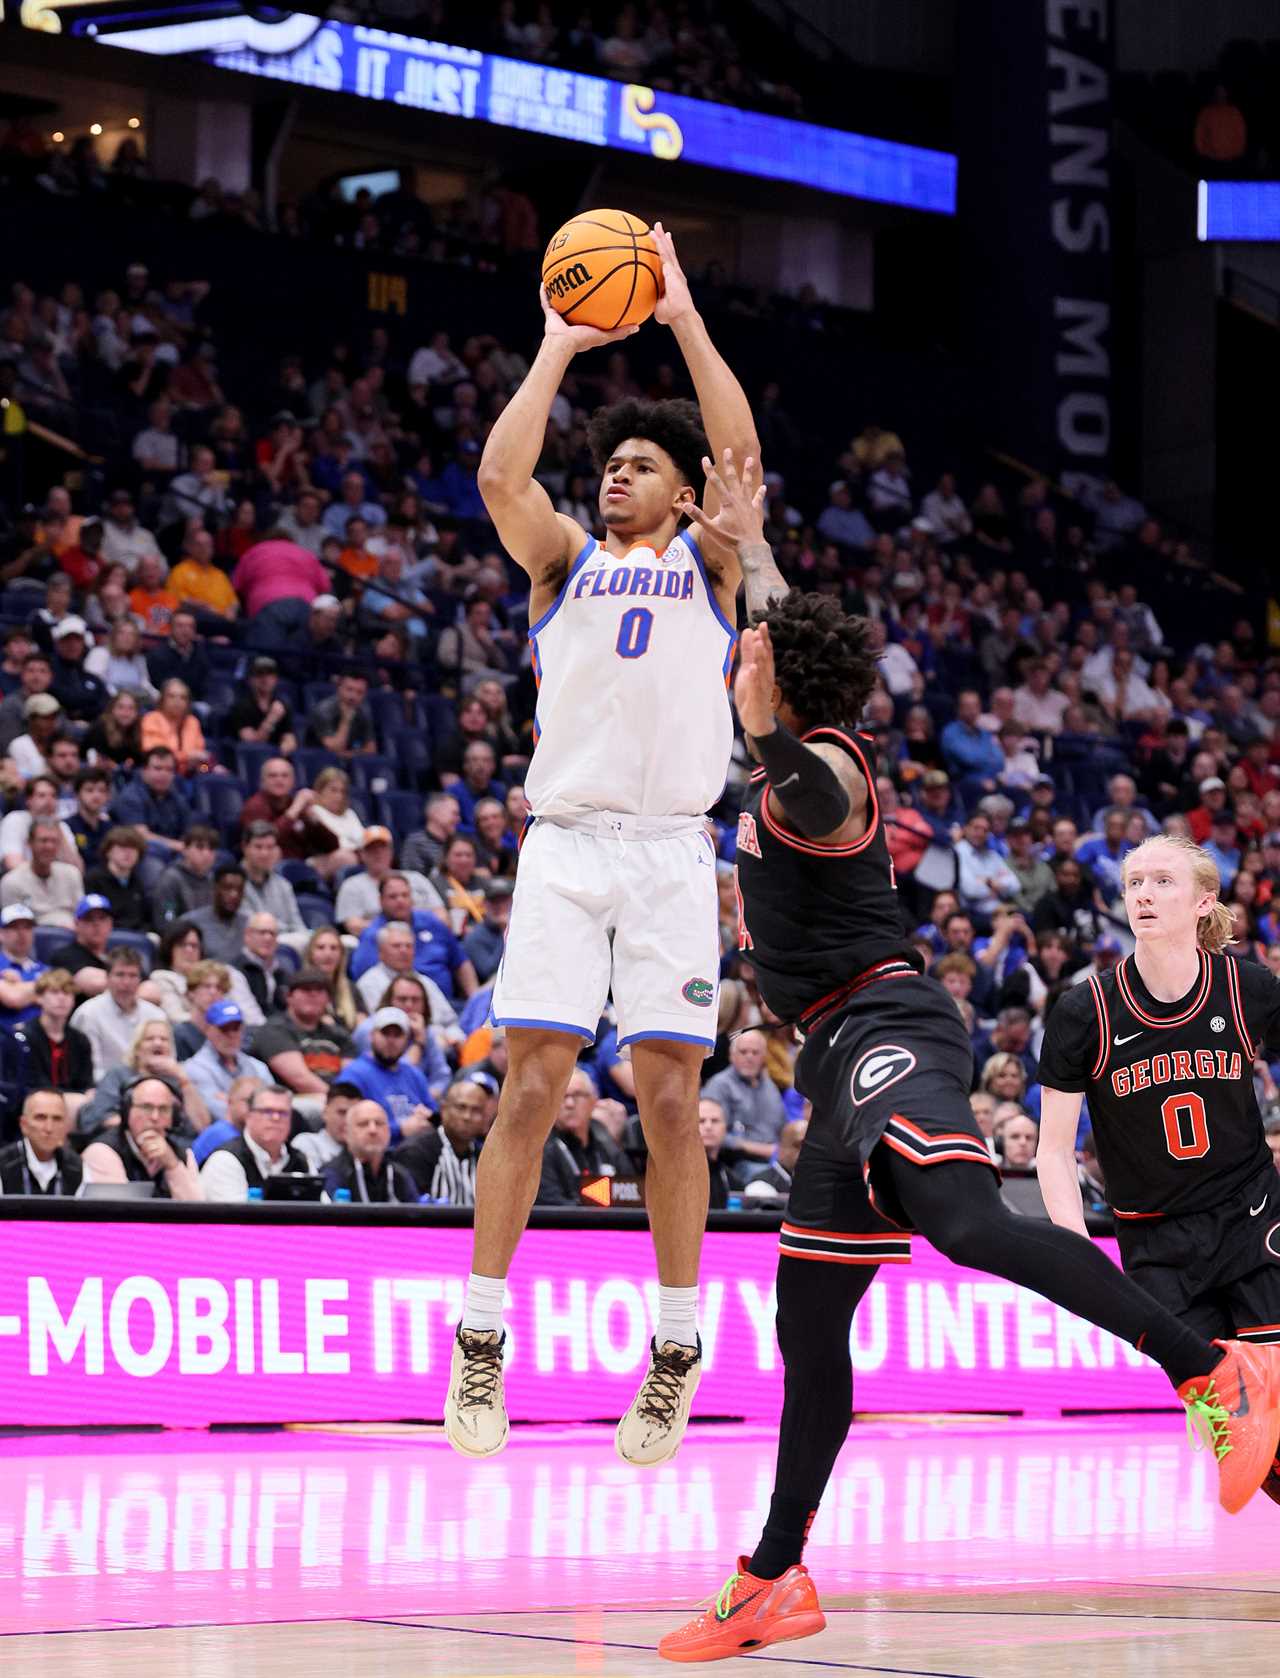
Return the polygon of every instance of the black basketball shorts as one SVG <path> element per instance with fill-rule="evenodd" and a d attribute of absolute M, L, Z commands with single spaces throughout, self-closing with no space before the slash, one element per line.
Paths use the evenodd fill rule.
<path fill-rule="evenodd" d="M 1280 1174 L 1270 1164 L 1234 1199 L 1208 1210 L 1117 1224 L 1117 1236 L 1126 1273 L 1166 1308 L 1208 1338 L 1233 1338 L 1265 1344 L 1280 1344 Z"/>
<path fill-rule="evenodd" d="M 856 1264 L 910 1261 L 911 1229 L 885 1168 L 887 1149 L 922 1168 L 941 1162 L 968 1161 L 998 1172 L 968 1105 L 973 1065 L 969 1041 L 953 999 L 937 982 L 912 974 L 871 982 L 811 1031 L 796 1063 L 796 1088 L 813 1104 L 811 1121 L 795 1172 L 779 1248 L 784 1256 Z"/>

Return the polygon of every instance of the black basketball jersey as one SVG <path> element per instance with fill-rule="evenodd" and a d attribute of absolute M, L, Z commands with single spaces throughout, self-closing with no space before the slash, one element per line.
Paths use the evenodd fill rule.
<path fill-rule="evenodd" d="M 857 840 L 837 848 L 819 846 L 786 826 L 762 767 L 753 774 L 738 829 L 737 865 L 740 923 L 739 945 L 753 965 L 764 1002 L 783 1020 L 796 1021 L 830 994 L 885 960 L 908 962 L 918 972 L 922 963 L 907 941 L 876 794 L 874 752 L 868 741 L 833 726 L 811 729 L 803 739 L 837 746 L 851 757 L 867 781 L 867 828 Z"/>
<path fill-rule="evenodd" d="M 1230 1200 L 1271 1163 L 1255 1094 L 1251 1069 L 1258 1048 L 1280 1049 L 1280 981 L 1260 965 L 1201 951 L 1197 980 L 1187 995 L 1170 1005 L 1150 996 L 1130 956 L 1103 978 L 1091 977 L 1065 994 L 1050 1014 L 1038 1068 L 1043 1086 L 1085 1094 L 1109 1201 L 1119 1218 L 1139 1218 L 1206 1210 Z"/>

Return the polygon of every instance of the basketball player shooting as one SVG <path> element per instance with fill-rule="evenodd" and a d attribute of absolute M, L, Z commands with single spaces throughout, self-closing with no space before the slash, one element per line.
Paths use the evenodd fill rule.
<path fill-rule="evenodd" d="M 534 475 L 554 397 L 574 356 L 631 335 L 567 323 L 543 301 L 546 334 L 528 376 L 490 433 L 480 468 L 480 489 L 505 547 L 531 577 L 530 636 L 538 688 L 534 754 L 526 785 L 534 819 L 522 849 L 510 929 L 494 992 L 493 1018 L 506 1028 L 510 1070 L 478 1169 L 472 1272 L 455 1344 L 445 1414 L 447 1436 L 460 1453 L 481 1458 L 502 1449 L 508 1434 L 502 1375 L 504 1281 L 536 1194 L 541 1154 L 580 1051 L 592 1043 L 611 988 L 621 1046 L 628 1046 L 648 1153 L 646 1201 L 657 1257 L 660 1309 L 647 1374 L 616 1435 L 617 1450 L 630 1464 L 653 1465 L 670 1459 L 680 1444 L 701 1369 L 696 1317 L 698 1265 L 708 1201 L 708 1174 L 696 1116 L 701 1062 L 714 1045 L 720 960 L 714 851 L 704 816 L 723 790 L 734 734 L 726 684 L 736 637 L 736 596 L 744 569 L 731 547 L 708 552 L 684 526 L 696 500 L 706 448 L 759 454 L 748 401 L 696 312 L 670 238 L 659 224 L 653 229 L 665 280 L 655 317 L 675 334 L 692 378 L 698 403 L 625 401 L 595 414 L 589 433 L 599 470 L 603 544 L 556 510 Z M 782 585 L 766 545 L 746 566 L 748 605 L 756 610 Z"/>
<path fill-rule="evenodd" d="M 1083 1232 L 1084 1220 L 1074 1147 L 1085 1095 L 1125 1271 L 1173 1314 L 1202 1335 L 1280 1346 L 1280 1185 L 1266 1141 L 1252 1078 L 1255 1054 L 1280 1052 L 1280 982 L 1264 967 L 1227 954 L 1232 917 L 1218 899 L 1220 879 L 1211 855 L 1187 839 L 1156 837 L 1138 846 L 1124 861 L 1124 901 L 1137 948 L 1110 973 L 1075 987 L 1058 1002 L 1048 1021 L 1040 1064 L 1043 1097 L 1037 1167 L 1045 1205 L 1056 1224 Z M 1280 1503 L 1280 1464 L 1274 1464 L 1262 1489 Z"/>
<path fill-rule="evenodd" d="M 1214 1439 L 1223 1507 L 1239 1510 L 1266 1477 L 1280 1431 L 1280 1348 L 1210 1340 L 1211 1331 L 1182 1321 L 1123 1274 L 1084 1236 L 1012 1212 L 1000 1197 L 997 1174 L 971 1112 L 972 1056 L 960 1014 L 942 986 L 919 972 L 919 958 L 906 942 L 877 800 L 874 749 L 855 727 L 876 678 L 868 626 L 827 598 L 792 590 L 744 632 L 734 698 L 757 769 L 740 819 L 737 854 L 743 917 L 741 935 L 767 1006 L 804 1034 L 794 1080 L 813 1108 L 781 1235 L 777 1283 L 777 1333 L 786 1371 L 776 1481 L 765 1527 L 752 1555 L 742 1557 L 711 1608 L 661 1641 L 658 1652 L 676 1662 L 720 1659 L 811 1634 L 825 1625 L 814 1584 L 802 1562 L 804 1543 L 849 1425 L 852 1408 L 850 1322 L 881 1262 L 908 1262 L 913 1230 L 957 1263 L 1022 1285 L 1144 1350 L 1163 1367 L 1196 1424 Z M 720 511 L 706 523 L 750 552 L 763 540 L 758 497 L 731 471 L 710 475 Z"/>

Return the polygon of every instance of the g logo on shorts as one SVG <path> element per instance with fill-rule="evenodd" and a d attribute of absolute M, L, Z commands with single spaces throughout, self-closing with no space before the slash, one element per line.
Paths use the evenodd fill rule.
<path fill-rule="evenodd" d="M 874 1047 L 863 1054 L 855 1065 L 851 1078 L 851 1097 L 854 1107 L 860 1106 L 876 1098 L 915 1069 L 917 1062 L 915 1055 L 903 1046 L 887 1044 Z"/>

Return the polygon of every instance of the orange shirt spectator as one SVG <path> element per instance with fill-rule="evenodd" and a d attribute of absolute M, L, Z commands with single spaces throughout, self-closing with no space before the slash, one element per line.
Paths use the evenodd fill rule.
<path fill-rule="evenodd" d="M 1210 102 L 1202 108 L 1196 121 L 1194 143 L 1197 154 L 1209 161 L 1220 163 L 1232 162 L 1243 157 L 1247 149 L 1247 129 L 1243 112 L 1232 102 L 1225 86 L 1220 85 L 1215 88 Z"/>
<path fill-rule="evenodd" d="M 152 591 L 136 586 L 128 594 L 130 607 L 143 623 L 145 634 L 152 636 L 169 636 L 173 613 L 179 609 L 180 601 L 178 596 L 165 586 Z"/>
<path fill-rule="evenodd" d="M 378 573 L 378 559 L 362 547 L 346 547 L 340 552 L 339 563 L 343 570 L 356 579 L 367 580 Z"/>
<path fill-rule="evenodd" d="M 179 775 L 186 775 L 202 768 L 208 760 L 208 751 L 199 720 L 190 709 L 190 693 L 182 681 L 174 678 L 164 683 L 158 708 L 144 715 L 141 720 L 140 731 L 143 754 L 157 746 L 166 747 L 174 753 Z"/>

